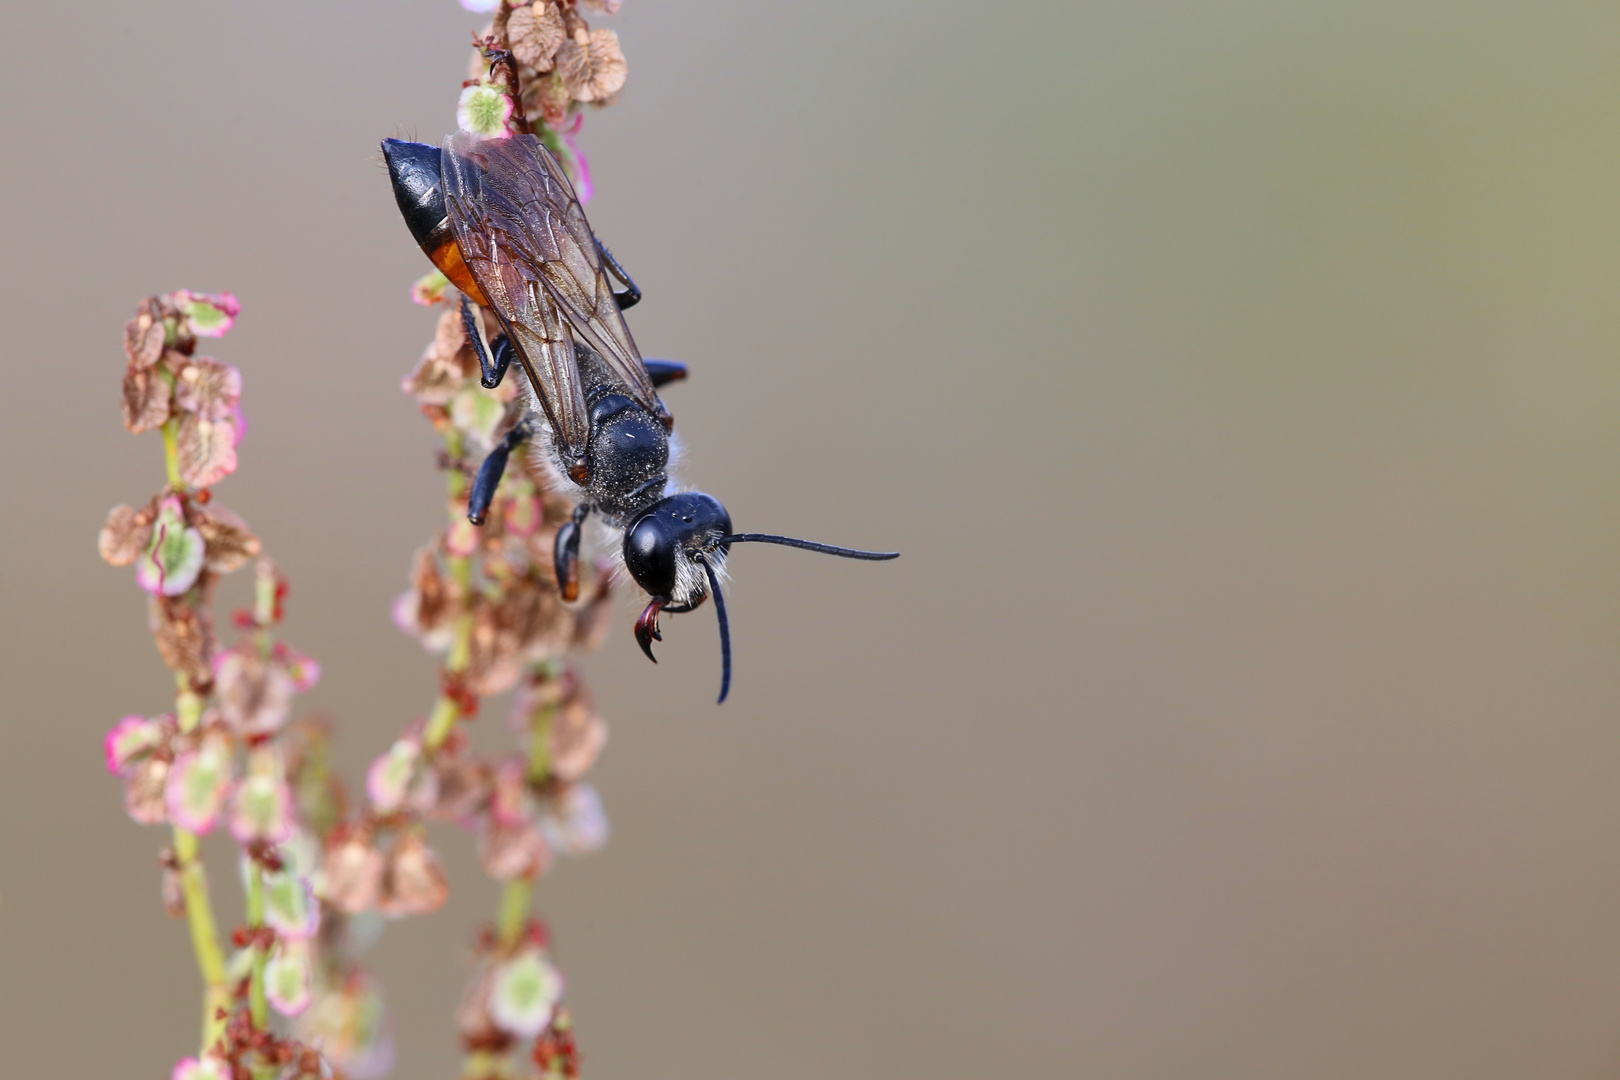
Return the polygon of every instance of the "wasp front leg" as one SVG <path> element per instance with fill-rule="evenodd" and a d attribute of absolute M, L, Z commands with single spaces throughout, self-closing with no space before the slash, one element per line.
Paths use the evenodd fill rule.
<path fill-rule="evenodd" d="M 589 504 L 581 503 L 574 510 L 569 521 L 564 523 L 557 532 L 554 544 L 554 568 L 560 592 L 565 601 L 575 601 L 579 594 L 579 551 L 583 524 L 589 512 Z"/>
<path fill-rule="evenodd" d="M 481 383 L 487 389 L 494 389 L 499 385 L 510 365 L 513 357 L 513 347 L 505 334 L 497 336 L 491 344 L 489 350 L 485 349 L 483 329 L 474 306 L 464 294 L 461 299 L 461 312 L 465 333 L 475 352 L 481 369 Z"/>

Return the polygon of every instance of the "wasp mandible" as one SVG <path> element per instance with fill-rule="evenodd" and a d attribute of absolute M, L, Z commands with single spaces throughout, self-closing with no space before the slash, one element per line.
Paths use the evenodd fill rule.
<path fill-rule="evenodd" d="M 483 461 L 470 491 L 469 518 L 481 525 L 512 451 L 527 441 L 576 502 L 570 519 L 557 532 L 552 558 L 563 599 L 578 598 L 581 530 L 591 514 L 611 532 L 629 575 L 651 598 L 635 624 L 636 639 L 650 660 L 661 613 L 687 613 L 714 596 L 723 658 L 720 703 L 728 695 L 731 676 L 730 633 L 719 575 L 733 543 L 769 543 L 863 560 L 892 560 L 899 553 L 862 551 L 771 534 L 735 533 L 722 503 L 705 493 L 674 490 L 667 469 L 673 420 L 656 389 L 687 374 L 682 364 L 642 359 L 621 312 L 642 297 L 634 282 L 592 232 L 569 180 L 552 153 L 532 134 L 486 140 L 458 131 L 441 147 L 391 139 L 381 143 L 398 205 L 417 244 L 462 294 L 461 313 L 487 388 L 497 387 L 515 359 L 526 378 L 525 415 Z M 474 304 L 491 310 L 503 332 L 487 343 Z"/>

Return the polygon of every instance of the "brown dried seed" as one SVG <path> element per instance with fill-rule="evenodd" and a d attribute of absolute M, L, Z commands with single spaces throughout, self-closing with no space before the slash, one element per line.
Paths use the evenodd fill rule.
<path fill-rule="evenodd" d="M 488 1007 L 493 985 L 493 971 L 487 964 L 482 964 L 467 987 L 457 1011 L 457 1026 L 464 1048 L 468 1050 L 501 1050 L 510 1044 L 511 1038 L 497 1027 Z"/>
<path fill-rule="evenodd" d="M 180 472 L 186 483 L 194 487 L 210 487 L 235 471 L 237 466 L 236 443 L 237 428 L 231 419 L 211 420 L 195 414 L 183 414 L 177 436 L 177 447 Z"/>
<path fill-rule="evenodd" d="M 429 913 L 442 906 L 448 894 L 448 881 L 440 859 L 416 832 L 407 832 L 399 837 L 388 854 L 383 873 L 381 892 L 377 905 L 378 911 L 384 915 L 397 916 Z"/>
<path fill-rule="evenodd" d="M 523 98 L 525 114 L 531 122 L 541 122 L 554 129 L 562 128 L 567 119 L 567 110 L 574 99 L 555 69 L 549 73 L 537 76 L 525 84 Z"/>
<path fill-rule="evenodd" d="M 561 705 L 552 718 L 550 732 L 551 768 L 553 775 L 564 781 L 575 781 L 584 775 L 595 762 L 607 740 L 607 725 L 591 708 L 587 702 L 577 698 Z"/>
<path fill-rule="evenodd" d="M 550 851 L 537 826 L 532 821 L 507 825 L 491 820 L 481 833 L 479 840 L 479 855 L 486 872 L 499 881 L 542 873 L 550 860 Z"/>
<path fill-rule="evenodd" d="M 149 621 L 160 655 L 171 670 L 186 677 L 197 688 L 211 685 L 214 642 L 210 603 L 216 578 L 205 569 L 198 578 L 198 597 L 196 606 L 186 601 L 187 594 L 177 597 L 153 596 L 149 608 Z"/>
<path fill-rule="evenodd" d="M 171 392 L 168 382 L 153 369 L 132 367 L 126 370 L 122 386 L 122 411 L 126 428 L 133 433 L 141 433 L 161 425 L 169 418 L 171 411 Z"/>
<path fill-rule="evenodd" d="M 140 824 L 159 824 L 166 819 L 165 793 L 170 763 L 162 758 L 154 756 L 137 765 L 125 776 L 125 805 L 130 817 Z"/>
<path fill-rule="evenodd" d="M 369 843 L 369 836 L 359 833 L 338 836 L 327 849 L 323 863 L 323 897 L 339 910 L 348 914 L 359 914 L 377 903 L 384 871 L 384 856 Z"/>
<path fill-rule="evenodd" d="M 448 363 L 453 362 L 459 367 L 464 376 L 470 376 L 476 368 L 476 361 L 467 338 L 458 306 L 443 312 L 436 326 L 433 347 L 436 353 Z"/>
<path fill-rule="evenodd" d="M 419 628 L 424 631 L 431 630 L 440 624 L 449 614 L 450 599 L 448 586 L 439 569 L 439 564 L 431 548 L 425 547 L 418 551 L 412 573 L 412 584 L 417 594 L 416 621 Z"/>
<path fill-rule="evenodd" d="M 101 556 L 109 563 L 115 566 L 130 565 L 150 544 L 155 512 L 155 501 L 138 510 L 127 505 L 120 505 L 111 510 L 98 538 L 98 545 Z"/>
<path fill-rule="evenodd" d="M 438 799 L 431 815 L 436 818 L 457 821 L 469 821 L 488 804 L 491 782 L 491 768 L 486 762 L 451 757 L 442 752 L 433 759 L 438 778 Z"/>
<path fill-rule="evenodd" d="M 557 53 L 556 64 L 565 86 L 575 100 L 586 103 L 604 100 L 622 89 L 627 79 L 627 66 L 615 31 L 604 29 L 588 31 L 581 27 L 574 31 L 572 38 L 564 43 Z"/>
<path fill-rule="evenodd" d="M 245 642 L 223 653 L 217 668 L 216 688 L 222 716 L 237 732 L 248 735 L 268 734 L 278 729 L 285 721 L 290 711 L 294 688 L 291 680 L 280 666 L 263 658 L 255 647 Z"/>
<path fill-rule="evenodd" d="M 126 324 L 123 345 L 131 366 L 141 369 L 149 368 L 162 356 L 165 334 L 163 324 L 154 311 L 144 310 Z"/>
<path fill-rule="evenodd" d="M 206 567 L 216 573 L 227 573 L 235 570 L 259 554 L 261 546 L 259 539 L 250 532 L 245 523 L 233 513 L 215 502 L 205 508 L 192 501 L 188 501 L 186 517 L 189 524 L 197 528 L 205 543 Z"/>
<path fill-rule="evenodd" d="M 511 51 L 520 62 L 542 73 L 552 70 L 555 54 L 566 37 L 562 15 L 557 6 L 547 0 L 536 0 L 532 5 L 512 10 L 507 25 Z"/>
<path fill-rule="evenodd" d="M 242 388 L 241 375 L 236 368 L 208 357 L 186 358 L 176 371 L 175 399 L 180 408 L 196 413 L 210 420 L 220 420 L 231 416 L 239 401 Z"/>

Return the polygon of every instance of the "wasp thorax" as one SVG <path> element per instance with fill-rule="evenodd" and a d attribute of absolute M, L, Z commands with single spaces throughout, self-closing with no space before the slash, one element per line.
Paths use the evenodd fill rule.
<path fill-rule="evenodd" d="M 620 513 L 627 516 L 661 494 L 669 453 L 667 435 L 657 420 L 626 395 L 610 394 L 597 401 L 592 408 L 590 431 L 586 457 L 593 495 L 611 517 Z M 623 500 L 629 505 L 615 506 Z"/>
<path fill-rule="evenodd" d="M 639 586 L 652 596 L 672 601 L 667 610 L 696 603 L 705 595 L 706 576 L 694 557 L 716 548 L 721 537 L 730 535 L 731 523 L 724 506 L 711 496 L 690 492 L 669 496 L 650 507 L 626 529 L 623 551 L 627 568 Z"/>

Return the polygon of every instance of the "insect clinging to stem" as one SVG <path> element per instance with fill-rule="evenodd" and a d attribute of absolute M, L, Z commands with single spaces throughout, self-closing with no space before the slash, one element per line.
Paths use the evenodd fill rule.
<path fill-rule="evenodd" d="M 529 133 L 488 139 L 457 131 L 442 147 L 390 139 L 381 143 L 399 207 L 418 245 L 461 293 L 461 315 L 487 388 L 497 387 L 514 361 L 524 371 L 527 412 L 482 462 L 470 491 L 468 517 L 481 525 L 512 451 L 529 441 L 540 463 L 561 477 L 576 507 L 556 535 L 553 558 L 559 588 L 566 601 L 578 598 L 581 529 L 592 513 L 616 536 L 628 574 L 651 597 L 634 626 L 637 641 L 650 660 L 653 641 L 661 640 L 659 616 L 692 611 L 713 595 L 719 626 L 722 656 L 721 703 L 727 698 L 731 676 L 730 633 L 719 575 L 734 543 L 768 543 L 863 560 L 893 560 L 899 553 L 862 551 L 772 534 L 735 532 L 725 506 L 705 493 L 673 490 L 667 469 L 673 420 L 656 389 L 687 374 L 681 363 L 642 359 L 621 313 L 642 297 L 632 279 L 594 235 L 562 166 L 539 139 Z M 502 331 L 488 343 L 474 304 L 491 310 Z"/>

